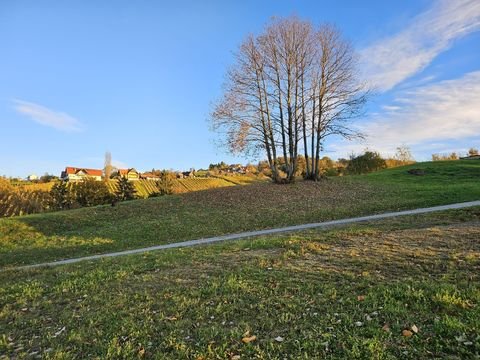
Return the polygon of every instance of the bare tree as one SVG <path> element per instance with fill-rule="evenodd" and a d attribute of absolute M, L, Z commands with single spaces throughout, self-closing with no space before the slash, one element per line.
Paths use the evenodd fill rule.
<path fill-rule="evenodd" d="M 260 36 L 248 36 L 238 51 L 235 65 L 228 73 L 223 97 L 216 106 L 212 114 L 213 129 L 225 132 L 227 145 L 232 152 L 265 151 L 274 182 L 291 182 L 295 180 L 299 152 L 303 151 L 306 161 L 306 178 L 317 180 L 320 176 L 319 165 L 320 154 L 325 138 L 334 135 L 350 139 L 360 135 L 351 127 L 351 119 L 359 115 L 366 98 L 366 92 L 362 84 L 357 82 L 355 57 L 352 47 L 342 39 L 340 32 L 332 26 L 322 26 L 316 29 L 308 22 L 292 17 L 273 21 Z M 282 170 L 287 174 L 281 179 L 278 154 L 282 154 Z"/>
<path fill-rule="evenodd" d="M 475 156 L 479 155 L 479 150 L 475 148 L 473 148 L 473 147 L 469 149 L 468 152 L 468 156 Z"/>
<path fill-rule="evenodd" d="M 411 163 L 415 161 L 409 147 L 405 145 L 396 148 L 396 150 L 395 159 L 396 159 L 402 163 L 407 164 Z"/>
<path fill-rule="evenodd" d="M 104 165 L 104 180 L 107 181 L 109 180 L 112 173 L 113 168 L 112 163 L 112 159 L 111 154 L 108 150 L 105 154 Z"/>

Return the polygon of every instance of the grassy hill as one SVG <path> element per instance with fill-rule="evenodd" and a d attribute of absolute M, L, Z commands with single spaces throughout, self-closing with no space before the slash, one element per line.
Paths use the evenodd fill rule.
<path fill-rule="evenodd" d="M 406 217 L 336 229 L 272 236 L 202 247 L 171 250 L 44 269 L 0 272 L 0 353 L 8 358 L 99 359 L 279 359 L 284 358 L 301 359 L 416 359 L 433 358 L 476 359 L 480 352 L 480 208 Z"/>
<path fill-rule="evenodd" d="M 251 185 L 222 188 L 122 203 L 114 207 L 104 206 L 0 220 L 0 267 L 28 264 L 58 259 L 141 247 L 236 232 L 313 222 L 399 210 L 480 199 L 480 161 L 453 161 L 420 163 L 400 168 L 390 169 L 367 175 L 330 178 L 317 183 L 301 181 L 291 185 L 275 185 L 268 183 L 255 183 Z M 407 172 L 411 169 L 423 169 L 424 175 L 412 175 Z"/>

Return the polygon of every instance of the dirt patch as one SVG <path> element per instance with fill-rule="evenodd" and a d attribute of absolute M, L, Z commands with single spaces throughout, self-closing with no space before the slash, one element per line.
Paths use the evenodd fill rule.
<path fill-rule="evenodd" d="M 425 170 L 423 169 L 411 169 L 407 171 L 409 173 L 407 174 L 418 176 L 423 176 L 427 174 Z"/>
<path fill-rule="evenodd" d="M 324 239 L 320 238 L 312 240 L 321 242 L 325 246 L 313 247 L 310 241 L 305 243 L 302 247 L 302 256 L 291 260 L 290 266 L 298 269 L 302 268 L 309 271 L 346 272 L 361 274 L 367 274 L 387 279 L 400 279 L 410 276 L 426 276 L 431 277 L 442 276 L 451 271 L 465 271 L 476 277 L 473 273 L 480 274 L 480 222 L 473 223 L 431 227 L 422 229 L 415 229 L 361 233 L 357 234 L 340 233 L 335 237 Z M 472 267 L 477 270 L 472 273 Z"/>

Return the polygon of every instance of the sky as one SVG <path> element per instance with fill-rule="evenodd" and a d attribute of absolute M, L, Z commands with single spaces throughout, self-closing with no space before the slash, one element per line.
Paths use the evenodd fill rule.
<path fill-rule="evenodd" d="M 369 148 L 390 156 L 398 146 L 409 146 L 417 160 L 429 160 L 432 153 L 466 152 L 470 147 L 480 147 L 480 0 L 413 0 L 391 1 L 356 0 L 320 1 L 285 0 L 199 1 L 43 1 L 1 0 L 0 7 L 0 175 L 24 177 L 33 173 L 40 175 L 46 172 L 58 175 L 67 166 L 102 168 L 105 151 L 111 151 L 114 165 L 121 167 L 134 167 L 138 170 L 203 168 L 222 160 L 231 163 L 258 161 L 258 158 L 233 157 L 217 144 L 218 136 L 210 130 L 209 117 L 213 104 L 220 96 L 227 69 L 234 64 L 234 53 L 247 34 L 259 34 L 271 18 L 295 15 L 316 24 L 334 23 L 352 43 L 359 55 L 362 75 L 375 91 L 362 116 L 354 125 L 368 136 L 361 142 L 348 142 L 333 138 L 327 142 L 324 154 L 333 158 L 345 157 Z"/>

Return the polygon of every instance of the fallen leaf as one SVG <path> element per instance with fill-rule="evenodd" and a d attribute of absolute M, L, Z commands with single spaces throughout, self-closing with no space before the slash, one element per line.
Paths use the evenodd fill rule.
<path fill-rule="evenodd" d="M 410 337 L 414 334 L 409 330 L 406 330 L 406 329 L 402 331 L 402 335 L 405 337 Z"/>
<path fill-rule="evenodd" d="M 243 343 L 247 344 L 256 340 L 258 338 L 254 335 L 253 335 L 249 337 L 243 337 L 242 340 Z"/>
<path fill-rule="evenodd" d="M 177 319 L 177 317 L 173 316 L 169 317 L 166 317 L 166 320 L 172 321 L 176 321 Z"/>
<path fill-rule="evenodd" d="M 274 340 L 278 342 L 283 342 L 284 340 L 284 338 L 280 336 L 277 336 Z"/>
<path fill-rule="evenodd" d="M 357 300 L 360 301 L 364 301 L 365 299 L 365 295 L 359 295 L 358 297 L 357 295 Z"/>
<path fill-rule="evenodd" d="M 382 330 L 386 332 L 390 332 L 390 328 L 389 324 L 384 324 L 384 327 L 383 325 Z"/>
<path fill-rule="evenodd" d="M 241 356 L 240 358 L 240 355 L 234 355 L 229 359 L 234 360 L 240 360 Z"/>
<path fill-rule="evenodd" d="M 415 324 L 411 326 L 411 329 L 415 334 L 419 332 L 419 329 L 418 328 Z"/>
<path fill-rule="evenodd" d="M 363 326 L 363 323 L 359 321 L 355 322 L 355 324 L 358 328 L 359 327 Z"/>

